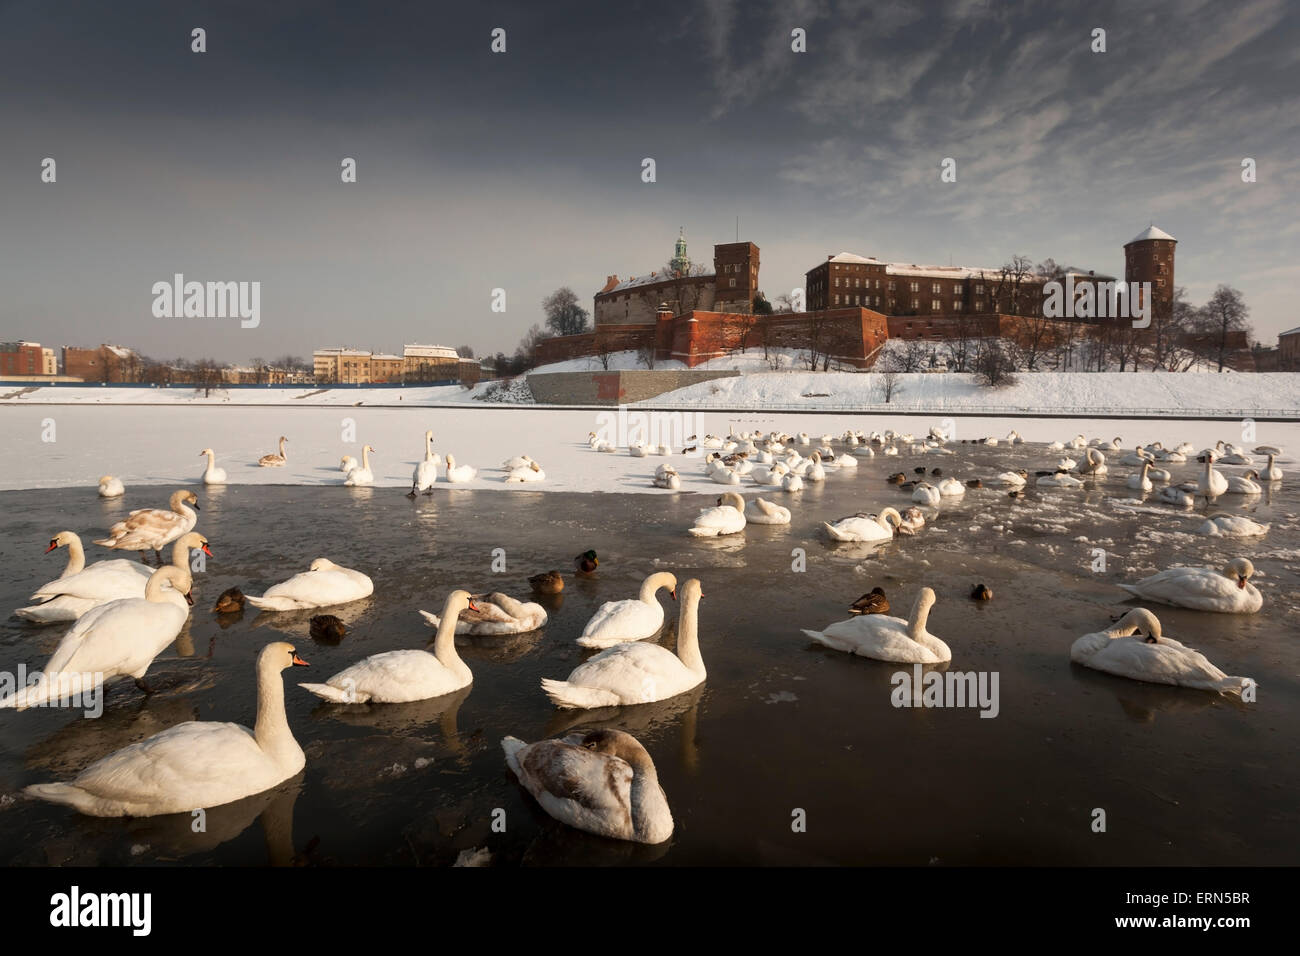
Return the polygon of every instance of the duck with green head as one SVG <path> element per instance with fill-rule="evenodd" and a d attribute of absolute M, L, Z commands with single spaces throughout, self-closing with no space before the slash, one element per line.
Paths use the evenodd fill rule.
<path fill-rule="evenodd" d="M 576 570 L 580 573 L 585 574 L 591 574 L 595 572 L 599 563 L 597 553 L 593 550 L 588 550 L 575 557 L 574 561 Z"/>

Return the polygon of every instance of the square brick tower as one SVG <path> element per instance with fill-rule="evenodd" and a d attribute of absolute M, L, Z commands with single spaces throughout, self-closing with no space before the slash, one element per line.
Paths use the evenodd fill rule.
<path fill-rule="evenodd" d="M 1175 246 L 1177 241 L 1174 237 L 1153 225 L 1125 244 L 1125 282 L 1150 282 L 1153 305 L 1152 316 L 1166 317 L 1171 314 L 1173 302 Z"/>
<path fill-rule="evenodd" d="M 751 314 L 753 299 L 758 289 L 759 248 L 751 242 L 715 244 L 715 288 L 714 311 Z"/>

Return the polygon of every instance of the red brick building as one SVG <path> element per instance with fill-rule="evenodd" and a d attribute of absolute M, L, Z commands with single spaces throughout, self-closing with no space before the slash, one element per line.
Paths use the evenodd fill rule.
<path fill-rule="evenodd" d="M 129 348 L 106 344 L 94 349 L 63 347 L 64 375 L 94 382 L 138 382 L 142 369 L 142 361 L 139 355 Z"/>
<path fill-rule="evenodd" d="M 0 376 L 29 376 L 52 375 L 57 371 L 50 369 L 45 354 L 46 350 L 41 347 L 39 343 L 27 341 L 0 343 Z"/>

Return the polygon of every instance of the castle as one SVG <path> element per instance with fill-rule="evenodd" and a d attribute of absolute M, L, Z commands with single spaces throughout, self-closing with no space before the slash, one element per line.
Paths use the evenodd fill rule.
<path fill-rule="evenodd" d="M 593 332 L 541 340 L 534 355 L 539 364 L 630 349 L 640 351 L 648 363 L 674 358 L 691 367 L 740 349 L 760 346 L 810 350 L 829 364 L 868 368 L 888 338 L 945 340 L 957 337 L 999 336 L 1015 338 L 1026 317 L 1043 317 L 1047 282 L 1068 282 L 1076 298 L 1087 293 L 1098 301 L 1115 282 L 1115 277 L 1077 270 L 1045 276 L 1022 266 L 989 268 L 908 264 L 841 252 L 806 272 L 807 311 L 754 314 L 761 252 L 753 242 L 715 244 L 712 268 L 690 262 L 685 237 L 679 234 L 672 257 L 664 268 L 644 276 L 623 279 L 611 274 L 594 297 Z M 1172 311 L 1176 238 L 1152 225 L 1125 244 L 1124 282 L 1150 289 L 1152 314 L 1157 318 Z"/>

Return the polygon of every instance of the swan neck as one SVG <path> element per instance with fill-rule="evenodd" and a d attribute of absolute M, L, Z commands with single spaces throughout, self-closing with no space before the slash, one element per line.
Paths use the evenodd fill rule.
<path fill-rule="evenodd" d="M 705 668 L 698 642 L 698 607 L 699 597 L 695 595 L 684 595 L 679 614 L 677 649 L 677 656 L 687 668 L 697 673 L 705 673 Z"/>
<path fill-rule="evenodd" d="M 171 564 L 180 570 L 187 573 L 189 572 L 189 547 L 183 542 L 184 536 L 173 543 Z"/>
<path fill-rule="evenodd" d="M 908 625 L 908 636 L 915 641 L 919 641 L 922 635 L 925 634 L 931 605 L 926 596 L 922 595 L 917 600 L 913 608 Z"/>
<path fill-rule="evenodd" d="M 455 633 L 460 611 L 452 607 L 452 603 L 449 599 L 444 606 L 435 637 L 434 646 L 434 655 L 443 666 L 453 670 L 458 670 L 465 667 L 455 647 Z"/>
<path fill-rule="evenodd" d="M 289 727 L 285 710 L 283 681 L 278 671 L 265 667 L 258 667 L 258 698 L 254 736 L 260 748 L 273 757 L 278 757 L 288 746 L 296 750 L 298 746 Z"/>
<path fill-rule="evenodd" d="M 81 572 L 85 566 L 85 558 L 84 549 L 79 537 L 74 535 L 68 545 L 68 559 L 62 577 L 66 577 Z"/>

